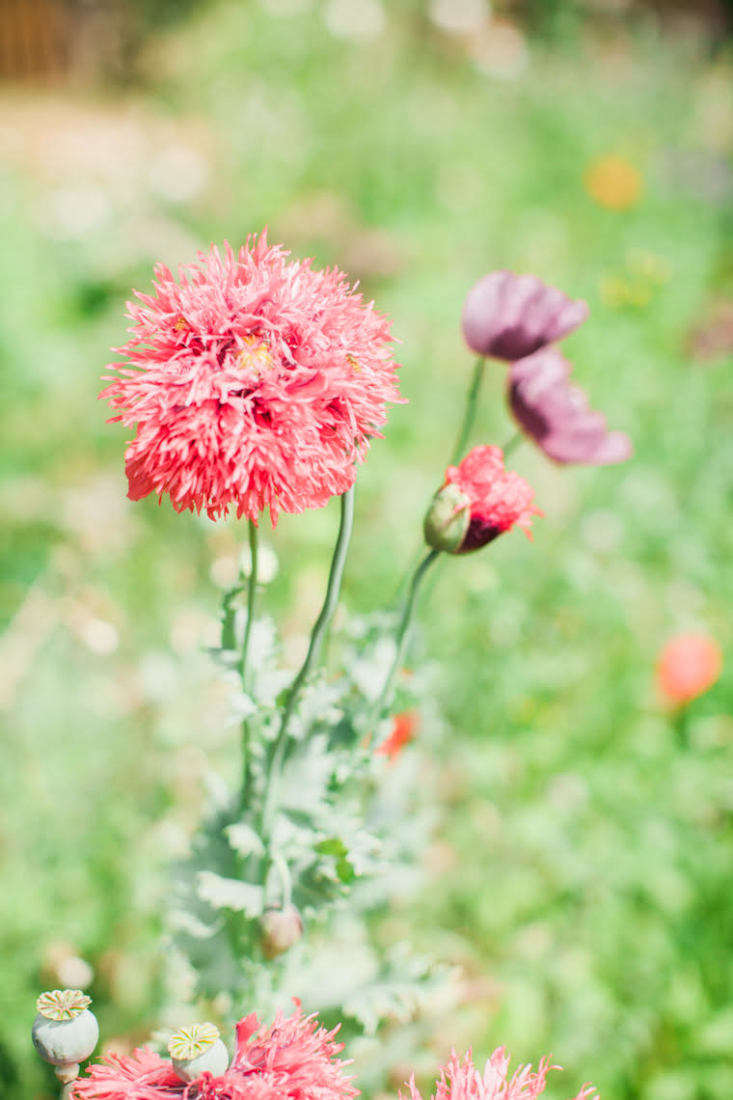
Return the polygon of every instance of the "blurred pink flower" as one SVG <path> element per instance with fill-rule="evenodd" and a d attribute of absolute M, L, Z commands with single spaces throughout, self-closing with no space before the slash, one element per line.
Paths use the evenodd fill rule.
<path fill-rule="evenodd" d="M 282 246 L 268 246 L 266 234 L 250 239 L 236 254 L 229 245 L 199 254 L 197 262 L 181 267 L 179 282 L 163 264 L 155 268 L 154 295 L 139 294 L 128 306 L 132 337 L 119 351 L 125 361 L 111 365 L 116 372 L 102 394 L 119 413 L 112 419 L 138 429 L 125 454 L 130 498 L 169 494 L 175 510 L 205 510 L 212 519 L 227 515 L 230 507 L 254 521 L 268 507 L 274 524 L 280 511 L 293 513 L 325 505 L 331 496 L 345 492 L 355 481 L 355 463 L 364 460 L 370 440 L 386 421 L 386 403 L 400 401 L 388 322 L 350 286 L 339 269 L 313 270 L 310 261 L 291 261 Z"/>
<path fill-rule="evenodd" d="M 675 707 L 683 706 L 705 692 L 716 683 L 721 673 L 723 661 L 722 651 L 716 641 L 710 636 L 700 633 L 687 633 L 677 635 L 668 640 L 659 654 L 656 669 L 656 678 L 659 689 L 664 698 Z"/>
<path fill-rule="evenodd" d="M 270 1027 L 262 1028 L 256 1014 L 247 1015 L 237 1026 L 236 1052 L 230 1068 L 218 1078 L 206 1073 L 189 1085 L 178 1078 L 170 1062 L 145 1049 L 136 1050 L 132 1056 L 110 1055 L 106 1063 L 89 1067 L 87 1076 L 78 1079 L 72 1087 L 72 1096 L 80 1100 L 172 1100 L 176 1097 L 186 1100 L 290 1100 L 348 1100 L 358 1094 L 344 1070 L 348 1063 L 336 1058 L 344 1046 L 333 1041 L 337 1028 L 330 1032 L 319 1026 L 315 1016 L 302 1017 L 299 1006 L 291 1017 L 285 1018 L 279 1012 Z"/>
<path fill-rule="evenodd" d="M 385 756 L 390 760 L 394 760 L 398 758 L 404 747 L 414 739 L 418 724 L 418 717 L 415 711 L 406 711 L 394 716 L 392 720 L 392 727 L 389 734 L 376 749 L 376 755 Z"/>
<path fill-rule="evenodd" d="M 486 275 L 469 291 L 463 308 L 462 325 L 464 338 L 469 348 L 479 355 L 513 362 L 563 338 L 576 329 L 588 316 L 588 306 L 583 300 L 572 300 L 559 290 L 542 282 L 538 277 L 530 274 L 517 275 L 507 270 L 499 270 Z"/>
<path fill-rule="evenodd" d="M 458 465 L 448 467 L 443 486 L 434 497 L 426 516 L 424 526 L 426 541 L 436 549 L 451 553 L 464 553 L 479 549 L 514 526 L 520 527 L 528 537 L 532 537 L 530 527 L 533 515 L 543 514 L 533 505 L 534 493 L 530 485 L 516 473 L 505 469 L 502 449 L 495 446 L 486 445 L 474 447 Z"/>
<path fill-rule="evenodd" d="M 511 365 L 508 377 L 508 399 L 513 414 L 521 429 L 554 461 L 563 464 L 607 465 L 627 460 L 633 452 L 631 441 L 624 432 L 608 430 L 604 415 L 591 409 L 582 390 L 570 382 L 570 363 L 554 348 L 548 347 Z"/>
<path fill-rule="evenodd" d="M 536 1072 L 531 1065 L 521 1066 L 509 1076 L 509 1058 L 504 1047 L 495 1050 L 487 1062 L 482 1073 L 474 1066 L 470 1049 L 461 1060 L 453 1050 L 449 1063 L 440 1069 L 440 1076 L 436 1083 L 432 1100 L 535 1100 L 545 1091 L 547 1072 L 560 1067 L 550 1065 L 547 1058 L 542 1059 Z M 586 1084 L 573 1100 L 590 1100 L 597 1092 Z M 411 1100 L 423 1100 L 413 1077 L 408 1084 Z"/>

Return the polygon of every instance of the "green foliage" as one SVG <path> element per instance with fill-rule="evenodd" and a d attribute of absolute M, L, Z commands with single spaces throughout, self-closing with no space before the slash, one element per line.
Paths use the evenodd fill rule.
<path fill-rule="evenodd" d="M 692 708 L 689 749 L 681 749 L 650 688 L 655 653 L 669 632 L 698 620 L 729 645 L 731 529 L 725 510 L 731 460 L 730 399 L 724 360 L 693 355 L 691 331 L 713 332 L 715 308 L 731 272 L 720 246 L 723 211 L 715 190 L 725 132 L 726 59 L 709 60 L 695 35 L 665 38 L 653 25 L 530 48 L 528 68 L 514 82 L 481 72 L 459 43 L 428 29 L 415 4 L 390 4 L 385 36 L 373 43 L 331 38 L 316 4 L 288 17 L 233 0 L 195 8 L 190 21 L 148 45 L 146 88 L 121 101 L 57 92 L 63 118 L 25 95 L 25 113 L 8 123 L 28 140 L 6 145 L 0 179 L 0 368 L 3 374 L 0 614 L 11 625 L 2 659 L 4 769 L 0 781 L 1 839 L 0 1078 L 11 1100 L 54 1091 L 28 1044 L 34 998 L 46 979 L 49 944 L 65 939 L 95 967 L 94 995 L 103 1035 L 143 1041 L 158 1022 L 162 1000 L 159 914 L 166 906 L 164 871 L 200 821 L 209 764 L 234 787 L 239 767 L 236 734 L 202 652 L 218 593 L 208 574 L 247 537 L 239 524 L 214 527 L 151 502 L 126 505 L 121 460 L 124 432 L 107 425 L 95 395 L 109 347 L 124 339 L 121 305 L 132 284 L 147 289 L 153 260 L 176 263 L 210 240 L 236 240 L 265 223 L 298 252 L 345 265 L 395 318 L 410 406 L 394 411 L 360 478 L 356 537 L 346 577 L 346 603 L 358 612 L 392 593 L 418 540 L 424 506 L 439 483 L 472 364 L 458 337 L 457 320 L 466 287 L 491 267 L 530 269 L 591 303 L 591 319 L 566 345 L 579 381 L 637 447 L 632 465 L 605 471 L 553 470 L 526 446 L 512 462 L 534 484 L 544 513 L 531 547 L 514 534 L 473 559 L 441 564 L 424 613 L 424 646 L 441 664 L 440 699 L 449 726 L 439 746 L 432 743 L 440 821 L 427 866 L 433 877 L 417 904 L 398 899 L 399 882 L 385 882 L 387 918 L 368 937 L 412 944 L 417 954 L 463 967 L 465 1004 L 435 1021 L 428 1060 L 471 1041 L 478 1056 L 502 1041 L 523 1061 L 550 1049 L 575 1086 L 592 1076 L 606 1097 L 653 1100 L 727 1100 L 730 1095 L 730 743 L 731 675 Z M 297 641 L 310 626 L 335 523 L 332 509 L 282 520 L 274 537 L 282 570 L 268 590 L 269 611 L 291 608 L 284 641 Z M 356 1015 L 376 996 L 374 957 L 353 929 L 309 971 L 296 949 L 284 959 L 283 989 L 312 991 L 312 1006 L 332 1011 L 351 989 Z M 599 208 L 583 190 L 583 173 L 591 156 L 622 150 L 642 172 L 646 188 L 637 206 L 623 213 Z M 161 153 L 183 146 L 210 168 L 203 188 L 181 201 L 156 189 Z M 487 378 L 476 438 L 500 442 L 510 433 L 499 368 Z M 407 1027 L 378 1035 L 390 1065 L 409 1065 L 415 1031 Z M 639 252 L 662 261 L 668 276 L 638 293 Z M 228 832 L 219 851 L 224 862 L 247 858 L 247 834 Z M 88 228 L 74 234 L 59 214 L 77 194 Z M 73 154 L 40 168 L 38 149 L 62 152 L 65 143 Z M 633 295 L 606 294 L 609 279 L 633 282 Z M 273 704 L 287 681 L 266 685 Z M 359 1044 L 365 1066 L 375 1050 Z"/>
<path fill-rule="evenodd" d="M 249 762 L 246 792 L 221 790 L 193 839 L 191 855 L 176 867 L 170 921 L 177 967 L 188 967 L 196 993 L 235 1022 L 245 1004 L 257 1004 L 263 1013 L 297 995 L 309 1006 L 318 1006 L 334 1021 L 373 1033 L 384 1019 L 403 1019 L 434 993 L 440 974 L 426 962 L 411 958 L 405 944 L 386 950 L 358 929 L 385 909 L 394 880 L 415 881 L 414 869 L 427 842 L 428 822 L 404 767 L 399 789 L 385 780 L 389 763 L 374 750 L 391 727 L 388 719 L 371 731 L 364 725 L 385 677 L 385 656 L 394 650 L 394 616 L 382 614 L 347 621 L 332 642 L 340 656 L 326 681 L 321 675 L 307 684 L 292 711 L 281 767 L 270 768 L 287 692 L 272 693 L 272 683 L 291 680 L 287 669 L 278 669 L 274 630 L 269 622 L 254 623 L 249 705 L 244 709 Z M 284 957 L 269 959 L 262 922 L 267 910 L 285 910 L 294 904 L 305 925 L 304 938 Z M 243 640 L 246 615 L 235 610 L 237 588 L 223 597 L 222 644 L 232 648 L 211 651 L 221 666 L 231 666 Z M 338 995 L 333 988 L 325 1004 L 320 993 L 323 970 L 339 945 L 348 960 L 355 933 L 359 938 L 356 969 L 343 962 Z M 400 699 L 415 708 L 427 681 L 422 675 L 401 686 Z M 338 932 L 347 930 L 347 943 L 339 944 Z"/>

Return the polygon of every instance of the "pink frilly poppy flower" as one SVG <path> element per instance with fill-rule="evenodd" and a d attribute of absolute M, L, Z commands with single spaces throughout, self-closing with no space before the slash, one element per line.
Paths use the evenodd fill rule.
<path fill-rule="evenodd" d="M 561 1067 L 550 1065 L 549 1059 L 542 1059 L 536 1071 L 531 1065 L 520 1066 L 509 1076 L 509 1058 L 504 1047 L 495 1050 L 485 1065 L 483 1072 L 475 1067 L 470 1049 L 461 1060 L 453 1050 L 449 1063 L 440 1069 L 440 1076 L 436 1082 L 432 1100 L 536 1100 L 545 1091 L 547 1075 L 550 1071 Z M 584 1085 L 573 1100 L 590 1100 L 598 1094 L 592 1086 Z M 423 1100 L 413 1078 L 408 1083 L 410 1100 Z"/>
<path fill-rule="evenodd" d="M 634 450 L 629 437 L 621 431 L 609 431 L 604 414 L 591 409 L 583 391 L 570 382 L 571 364 L 554 348 L 546 348 L 513 364 L 508 374 L 508 399 L 511 410 L 522 431 L 531 438 L 549 458 L 560 464 L 606 465 L 626 461 Z"/>
<path fill-rule="evenodd" d="M 262 1028 L 256 1015 L 252 1014 L 241 1020 L 236 1029 L 236 1051 L 230 1067 L 218 1077 L 206 1072 L 188 1084 L 178 1076 L 171 1062 L 146 1049 L 138 1049 L 131 1056 L 110 1055 L 105 1063 L 92 1065 L 85 1076 L 77 1079 L 72 1086 L 72 1096 L 77 1100 L 232 1100 L 349 1100 L 358 1093 L 344 1070 L 349 1063 L 337 1059 L 344 1046 L 334 1041 L 336 1030 L 327 1031 L 319 1025 L 315 1016 L 304 1017 L 299 1008 L 287 1019 L 280 1012 L 270 1026 Z"/>
<path fill-rule="evenodd" d="M 479 549 L 517 525 L 531 538 L 530 527 L 533 515 L 542 515 L 533 503 L 534 493 L 530 485 L 516 473 L 505 469 L 502 449 L 496 446 L 484 445 L 473 448 L 458 465 L 448 467 L 443 485 L 433 499 L 425 518 L 424 529 L 426 542 L 435 549 L 451 553 L 464 553 Z"/>
<path fill-rule="evenodd" d="M 571 299 L 558 289 L 546 284 L 533 274 L 518 275 L 506 270 L 499 270 L 488 274 L 478 281 L 468 293 L 462 313 L 462 330 L 467 346 L 478 355 L 513 362 L 563 338 L 579 327 L 589 314 L 585 301 Z"/>
<path fill-rule="evenodd" d="M 387 320 L 363 300 L 338 269 L 314 270 L 309 260 L 293 261 L 281 246 L 269 246 L 264 232 L 236 252 L 228 245 L 199 254 L 196 262 L 181 267 L 178 281 L 163 264 L 155 268 L 154 293 L 128 303 L 132 337 L 118 351 L 125 359 L 110 366 L 115 372 L 103 393 L 117 413 L 113 419 L 137 430 L 125 453 L 130 499 L 168 494 L 176 510 L 204 510 L 214 520 L 231 509 L 255 521 L 268 507 L 274 524 L 280 511 L 295 513 L 325 505 L 331 496 L 344 493 L 355 482 L 355 464 L 364 460 L 371 438 L 380 435 L 388 403 L 401 401 Z"/>

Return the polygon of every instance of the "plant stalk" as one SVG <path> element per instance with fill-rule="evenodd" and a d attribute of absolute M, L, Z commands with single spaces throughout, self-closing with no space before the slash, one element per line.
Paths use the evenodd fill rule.
<path fill-rule="evenodd" d="M 462 424 L 448 465 L 454 465 L 463 457 L 465 449 L 471 434 L 476 416 L 478 399 L 484 375 L 485 361 L 484 357 L 479 357 L 475 364 L 471 384 L 467 396 Z"/>
<path fill-rule="evenodd" d="M 290 688 L 284 709 L 278 733 L 271 751 L 268 771 L 267 790 L 263 812 L 263 822 L 267 833 L 274 808 L 278 778 L 283 764 L 289 727 L 298 700 L 303 689 L 319 660 L 325 639 L 338 604 L 346 558 L 353 527 L 354 507 L 354 486 L 340 497 L 341 510 L 339 530 L 333 553 L 324 603 L 312 630 L 308 649 L 305 659 Z"/>
<path fill-rule="evenodd" d="M 247 694 L 249 687 L 249 657 L 252 628 L 254 619 L 258 573 L 258 527 L 250 518 L 248 528 L 250 556 L 250 568 L 247 589 L 247 616 L 245 625 L 239 669 L 243 692 Z M 244 718 L 242 725 L 242 804 L 246 804 L 250 780 L 250 733 L 249 718 Z"/>
<path fill-rule="evenodd" d="M 413 573 L 405 600 L 396 636 L 396 652 L 380 694 L 370 713 L 369 727 L 373 726 L 379 719 L 391 700 L 395 677 L 404 659 L 416 603 L 416 599 L 421 582 L 430 567 L 440 554 L 439 550 L 431 549 L 422 559 Z M 371 727 L 368 732 L 372 732 Z"/>

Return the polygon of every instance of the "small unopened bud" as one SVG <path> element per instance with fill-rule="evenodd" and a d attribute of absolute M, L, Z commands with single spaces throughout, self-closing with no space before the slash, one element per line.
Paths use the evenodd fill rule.
<path fill-rule="evenodd" d="M 272 908 L 265 911 L 262 920 L 262 945 L 265 955 L 269 958 L 273 958 L 287 951 L 302 938 L 303 926 L 300 914 L 296 908 L 290 904 L 280 909 Z"/>
<path fill-rule="evenodd" d="M 98 1041 L 99 1030 L 96 1018 L 88 1007 L 92 999 L 79 990 L 65 989 L 43 993 L 36 1001 L 37 1014 L 32 1027 L 32 1041 L 41 1058 L 55 1067 L 57 1075 L 62 1082 L 69 1083 L 75 1079 L 79 1071 L 79 1063 L 90 1057 Z"/>
<path fill-rule="evenodd" d="M 182 1028 L 172 1036 L 168 1044 L 168 1049 L 174 1069 L 179 1078 L 186 1082 L 194 1081 L 206 1072 L 218 1077 L 227 1070 L 229 1063 L 229 1056 L 226 1046 L 220 1038 L 218 1029 L 212 1023 L 201 1023 Z"/>
<path fill-rule="evenodd" d="M 448 482 L 435 494 L 424 519 L 424 537 L 428 545 L 443 552 L 454 553 L 459 551 L 467 533 L 470 521 L 470 498 L 458 485 Z"/>
<path fill-rule="evenodd" d="M 457 466 L 449 466 L 442 486 L 434 497 L 424 521 L 425 540 L 436 550 L 456 554 L 466 553 L 479 549 L 516 525 L 531 539 L 530 525 L 533 515 L 541 514 L 533 503 L 533 490 L 518 474 L 505 469 L 501 448 L 487 445 L 473 448 Z"/>

